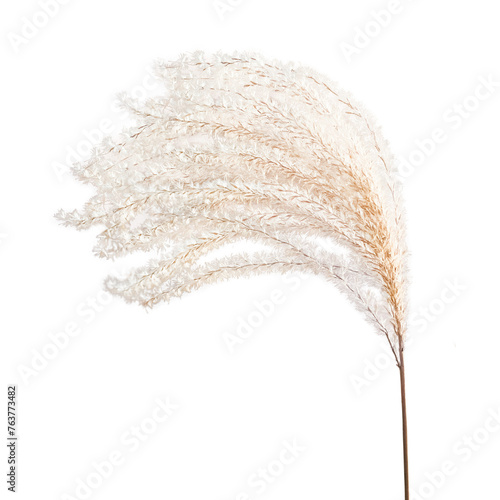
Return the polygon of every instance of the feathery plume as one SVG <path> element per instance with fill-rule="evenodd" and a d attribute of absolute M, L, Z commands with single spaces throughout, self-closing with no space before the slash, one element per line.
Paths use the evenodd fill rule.
<path fill-rule="evenodd" d="M 268 60 L 255 54 L 213 55 L 194 53 L 172 63 L 158 62 L 154 71 L 165 87 L 165 92 L 141 103 L 125 96 L 120 101 L 134 119 L 135 126 L 98 146 L 90 159 L 73 167 L 77 178 L 94 186 L 97 192 L 80 211 L 58 213 L 59 220 L 78 229 L 102 226 L 94 252 L 101 257 L 113 259 L 137 251 L 156 251 L 156 258 L 122 279 L 109 278 L 105 284 L 110 292 L 148 307 L 178 297 L 204 285 L 239 276 L 300 271 L 318 275 L 335 284 L 375 328 L 377 332 L 387 338 L 400 371 L 403 418 L 405 497 L 409 496 L 403 350 L 407 316 L 407 254 L 400 190 L 393 158 L 385 139 L 371 116 L 350 94 L 309 68 Z"/>

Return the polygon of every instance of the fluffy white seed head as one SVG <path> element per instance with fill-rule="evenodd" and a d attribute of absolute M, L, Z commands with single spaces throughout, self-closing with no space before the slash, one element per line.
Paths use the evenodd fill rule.
<path fill-rule="evenodd" d="M 103 227 L 94 251 L 101 257 L 114 258 L 136 251 L 156 250 L 157 258 L 122 279 L 107 279 L 108 290 L 128 300 L 150 306 L 223 279 L 267 273 L 299 271 L 319 275 L 337 285 L 393 347 L 406 331 L 406 248 L 400 194 L 392 155 L 374 120 L 348 93 L 309 68 L 267 60 L 256 54 L 214 55 L 195 53 L 172 63 L 158 62 L 155 71 L 165 88 L 163 93 L 141 103 L 122 96 L 122 102 L 137 124 L 114 139 L 105 139 L 88 161 L 75 166 L 74 173 L 81 181 L 92 184 L 97 192 L 80 211 L 60 212 L 57 217 L 80 230 L 96 225 Z M 230 252 L 220 258 L 220 251 L 236 242 L 251 242 L 246 251 Z"/>

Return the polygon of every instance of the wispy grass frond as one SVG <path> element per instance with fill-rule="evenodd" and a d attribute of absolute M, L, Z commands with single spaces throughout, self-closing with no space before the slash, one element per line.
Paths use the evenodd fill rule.
<path fill-rule="evenodd" d="M 94 186 L 98 192 L 81 210 L 59 214 L 60 220 L 79 229 L 104 226 L 94 251 L 101 257 L 115 258 L 137 251 L 157 250 L 158 258 L 121 280 L 108 279 L 108 289 L 128 300 L 150 306 L 224 279 L 274 272 L 285 273 L 296 270 L 316 274 L 336 284 L 395 349 L 406 328 L 406 252 L 399 186 L 395 175 L 393 158 L 378 126 L 358 102 L 334 83 L 308 68 L 267 60 L 255 54 L 209 55 L 194 53 L 172 63 L 158 62 L 155 71 L 165 88 L 163 93 L 140 103 L 124 95 L 120 100 L 137 122 L 135 127 L 101 143 L 92 158 L 73 168 L 77 178 Z M 221 258 L 220 253 L 226 246 L 247 241 L 261 250 L 242 255 L 232 252 Z"/>

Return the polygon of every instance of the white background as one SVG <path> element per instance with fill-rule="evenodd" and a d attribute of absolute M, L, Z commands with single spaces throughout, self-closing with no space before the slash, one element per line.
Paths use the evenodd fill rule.
<path fill-rule="evenodd" d="M 2 406 L 8 382 L 18 384 L 19 477 L 17 498 L 45 500 L 77 497 L 77 481 L 97 480 L 92 463 L 105 461 L 115 451 L 124 459 L 88 498 L 206 500 L 402 499 L 402 468 L 398 373 L 382 341 L 332 286 L 312 277 L 286 283 L 279 277 L 256 278 L 213 286 L 148 312 L 100 294 L 102 279 L 121 264 L 96 259 L 91 250 L 96 233 L 79 233 L 57 225 L 52 216 L 59 208 L 78 208 L 91 192 L 60 171 L 70 148 L 85 150 L 87 133 L 96 134 L 102 120 L 121 120 L 112 106 L 115 93 L 149 86 L 147 67 L 155 58 L 174 59 L 187 50 L 255 50 L 279 59 L 301 61 L 340 82 L 377 115 L 397 155 L 408 160 L 420 141 L 428 141 L 437 127 L 443 130 L 445 140 L 429 149 L 430 153 L 406 172 L 404 181 L 411 253 L 413 325 L 407 356 L 411 483 L 419 498 L 453 499 L 500 498 L 500 424 L 488 416 L 500 412 L 500 380 L 498 310 L 498 215 L 500 87 L 477 89 L 482 78 L 500 82 L 498 12 L 493 1 L 390 1 L 306 1 L 222 0 L 218 10 L 210 0 L 174 2 L 101 0 L 69 1 L 41 28 L 24 28 L 42 9 L 36 0 L 20 0 L 1 4 L 2 57 L 2 160 L 0 201 Z M 134 451 L 121 438 L 144 421 L 149 432 L 158 397 L 169 397 L 179 408 Z M 242 321 L 259 319 L 256 303 L 269 300 L 277 288 L 285 298 L 233 353 L 229 352 L 223 334 L 235 334 Z M 51 337 L 76 323 L 80 333 L 48 361 L 35 361 L 36 371 L 21 375 L 43 352 L 51 354 Z M 281 471 L 278 462 L 284 441 L 295 441 L 303 451 Z M 264 489 L 247 482 L 268 465 L 278 474 Z M 373 14 L 390 8 L 394 11 L 383 27 Z M 446 461 L 453 472 L 445 477 L 438 472 Z M 359 46 L 349 59 L 344 43 Z M 464 102 L 469 116 L 456 118 Z M 2 471 L 6 470 L 6 448 L 2 447 Z M 370 32 L 363 48 L 361 30 Z"/>

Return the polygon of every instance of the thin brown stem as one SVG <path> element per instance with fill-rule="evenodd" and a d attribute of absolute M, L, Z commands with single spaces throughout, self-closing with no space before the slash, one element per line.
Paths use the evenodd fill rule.
<path fill-rule="evenodd" d="M 401 396 L 402 418 L 403 446 L 404 474 L 405 496 L 405 500 L 409 500 L 410 497 L 409 492 L 409 479 L 408 456 L 408 446 L 407 423 L 406 400 L 405 375 L 404 360 L 403 350 L 404 349 L 402 336 L 400 334 L 399 339 L 399 364 L 400 378 Z"/>

